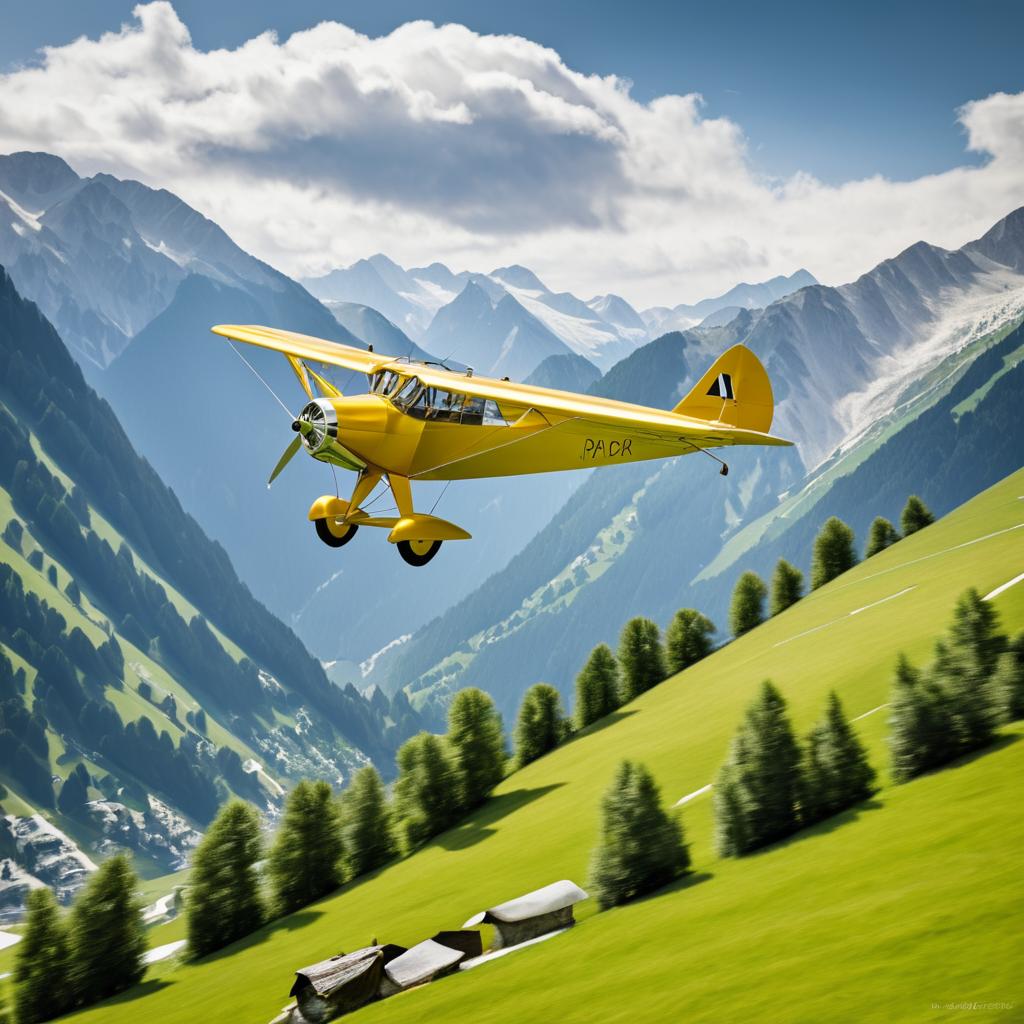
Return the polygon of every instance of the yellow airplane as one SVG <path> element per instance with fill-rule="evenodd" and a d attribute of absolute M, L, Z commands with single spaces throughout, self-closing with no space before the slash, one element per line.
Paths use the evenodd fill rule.
<path fill-rule="evenodd" d="M 768 434 L 774 413 L 771 384 L 761 363 L 749 349 L 737 344 L 721 356 L 680 403 L 670 411 L 473 375 L 471 367 L 460 373 L 439 364 L 392 357 L 296 333 L 259 326 L 222 325 L 211 328 L 219 336 L 283 353 L 310 400 L 291 425 L 297 434 L 271 474 L 268 487 L 302 445 L 314 459 L 358 473 L 350 499 L 329 495 L 318 498 L 307 513 L 322 541 L 333 548 L 348 544 L 360 526 L 383 527 L 406 563 L 422 567 L 434 557 L 443 541 L 470 539 L 470 534 L 452 522 L 414 510 L 410 485 L 413 480 L 456 480 L 587 468 L 663 458 L 731 445 L 788 445 L 793 443 Z M 345 396 L 308 363 L 327 364 L 367 374 L 369 392 Z M 385 477 L 399 510 L 396 517 L 371 515 L 360 507 Z"/>

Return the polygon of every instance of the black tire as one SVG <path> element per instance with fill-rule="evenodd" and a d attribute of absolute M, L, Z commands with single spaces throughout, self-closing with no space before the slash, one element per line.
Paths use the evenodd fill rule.
<path fill-rule="evenodd" d="M 413 566 L 423 566 L 430 562 L 440 549 L 442 542 L 438 541 L 421 542 L 399 541 L 396 546 L 403 560 Z M 414 546 L 421 547 L 424 543 L 429 545 L 425 550 L 417 551 Z"/>
<path fill-rule="evenodd" d="M 321 518 L 314 520 L 316 532 L 321 541 L 328 546 L 335 548 L 341 548 L 352 539 L 358 530 L 358 525 L 349 523 L 343 536 L 336 536 L 332 531 L 326 519 Z"/>

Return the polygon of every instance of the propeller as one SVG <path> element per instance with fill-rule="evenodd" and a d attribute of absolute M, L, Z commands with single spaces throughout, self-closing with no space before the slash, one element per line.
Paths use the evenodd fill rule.
<path fill-rule="evenodd" d="M 299 450 L 301 446 L 301 437 L 297 435 L 285 450 L 269 477 L 267 487 L 269 488 L 280 473 Z"/>
<path fill-rule="evenodd" d="M 296 432 L 296 436 L 287 447 L 274 468 L 268 480 L 267 485 L 268 489 L 301 447 L 303 436 L 314 430 L 312 425 L 304 420 L 296 418 L 292 423 L 292 429 Z"/>

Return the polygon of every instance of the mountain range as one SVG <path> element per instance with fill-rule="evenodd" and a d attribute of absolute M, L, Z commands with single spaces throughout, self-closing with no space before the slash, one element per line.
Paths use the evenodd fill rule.
<path fill-rule="evenodd" d="M 640 315 L 620 296 L 600 295 L 586 302 L 568 292 L 554 293 L 528 268 L 517 265 L 498 268 L 489 273 L 453 272 L 441 263 L 406 270 L 381 253 L 349 266 L 303 282 L 310 292 L 327 302 L 359 302 L 375 308 L 424 346 L 442 356 L 452 355 L 480 372 L 524 378 L 547 356 L 572 352 L 589 360 L 603 372 L 650 337 Z"/>
<path fill-rule="evenodd" d="M 741 309 L 760 309 L 805 287 L 819 283 L 809 271 L 801 269 L 789 276 L 779 276 L 758 284 L 741 283 L 719 296 L 702 300 L 692 305 L 682 304 L 672 307 L 657 306 L 646 309 L 640 314 L 644 324 L 652 335 L 699 326 L 720 326 L 733 319 Z"/>
<path fill-rule="evenodd" d="M 758 529 L 778 530 L 777 514 L 796 495 L 818 496 L 822 482 L 855 462 L 880 425 L 898 417 L 909 393 L 952 353 L 970 350 L 1020 309 L 1019 211 L 974 243 L 952 253 L 921 242 L 839 289 L 821 286 L 805 271 L 759 284 L 744 284 L 697 304 L 638 311 L 612 293 L 585 301 L 551 290 L 525 266 L 456 274 L 440 263 L 407 270 L 380 254 L 300 285 L 240 250 L 216 225 L 169 193 L 102 174 L 80 179 L 63 161 L 42 153 L 0 158 L 0 235 L 15 284 L 55 318 L 96 388 L 110 401 L 135 444 L 214 538 L 222 543 L 257 596 L 288 621 L 342 682 L 423 689 L 417 679 L 434 668 L 415 653 L 423 647 L 418 631 L 473 594 L 481 579 L 518 564 L 550 527 L 571 547 L 580 529 L 593 539 L 619 515 L 630 527 L 609 534 L 627 538 L 650 494 L 680 489 L 680 509 L 701 519 L 692 531 L 701 557 L 685 559 L 679 579 L 667 580 L 668 564 L 641 570 L 659 593 L 672 593 L 737 549 L 748 550 Z M 589 485 L 582 474 L 423 486 L 421 499 L 486 542 L 451 546 L 436 564 L 412 573 L 386 547 L 359 542 L 339 553 L 323 551 L 304 518 L 309 498 L 350 485 L 307 460 L 296 460 L 271 492 L 262 483 L 288 438 L 286 422 L 303 400 L 286 366 L 264 352 L 245 353 L 256 378 L 227 345 L 208 336 L 211 322 L 266 322 L 414 358 L 443 358 L 488 373 L 670 407 L 723 348 L 741 340 L 760 354 L 776 386 L 776 431 L 798 440 L 797 452 L 734 456 L 734 475 L 698 500 L 693 492 L 693 459 L 659 468 L 653 482 L 638 469 L 599 474 Z M 437 643 L 445 655 L 474 633 L 460 626 Z M 585 513 L 557 512 L 569 498 L 592 504 Z M 343 391 L 365 387 L 355 374 L 337 374 Z M 126 281 L 150 281 L 144 302 Z M 520 604 L 534 591 L 501 587 Z M 614 551 L 614 561 L 632 559 L 630 543 Z M 136 304 L 130 317 L 119 307 L 127 294 Z"/>
<path fill-rule="evenodd" d="M 669 408 L 726 344 L 747 343 L 769 368 L 778 407 L 773 432 L 795 439 L 796 449 L 730 452 L 728 478 L 698 457 L 596 473 L 532 542 L 495 577 L 375 664 L 371 678 L 390 692 L 404 686 L 417 706 L 439 715 L 453 688 L 482 684 L 497 696 L 505 714 L 513 714 L 522 691 L 540 679 L 557 685 L 567 698 L 586 653 L 599 639 L 614 643 L 625 614 L 647 614 L 664 624 L 679 606 L 701 606 L 724 630 L 731 584 L 747 565 L 767 573 L 775 556 L 805 560 L 813 532 L 833 512 L 852 522 L 862 540 L 870 519 L 881 513 L 897 519 L 901 502 L 915 489 L 940 512 L 1018 467 L 1024 432 L 1012 411 L 1019 386 L 1024 280 L 1020 270 L 1024 211 L 1018 209 L 977 240 L 954 252 L 919 243 L 842 288 L 811 285 L 760 310 L 742 310 L 730 323 L 666 335 L 641 348 L 590 386 L 593 393 Z"/>

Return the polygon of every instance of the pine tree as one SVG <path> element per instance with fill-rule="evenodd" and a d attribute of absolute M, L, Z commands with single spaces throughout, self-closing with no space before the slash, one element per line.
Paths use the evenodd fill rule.
<path fill-rule="evenodd" d="M 876 517 L 870 526 L 868 540 L 865 551 L 865 558 L 870 558 L 900 540 L 900 536 L 891 522 L 883 517 Z"/>
<path fill-rule="evenodd" d="M 35 1024 L 63 1014 L 74 1005 L 75 999 L 70 977 L 71 951 L 67 928 L 61 919 L 59 906 L 51 890 L 45 887 L 29 891 L 26 902 L 26 921 L 24 933 L 15 951 L 15 965 L 13 971 L 15 1018 L 19 1024 Z"/>
<path fill-rule="evenodd" d="M 620 706 L 619 671 L 615 656 L 607 644 L 599 644 L 592 652 L 576 680 L 576 692 L 574 713 L 577 729 L 583 729 L 614 711 Z"/>
<path fill-rule="evenodd" d="M 516 762 L 520 767 L 527 764 L 558 746 L 565 734 L 566 724 L 559 694 L 555 688 L 545 683 L 538 683 L 528 689 L 523 698 L 518 715 L 515 731 Z"/>
<path fill-rule="evenodd" d="M 738 857 L 755 847 L 750 830 L 750 812 L 747 793 L 740 781 L 741 774 L 737 765 L 746 759 L 745 742 L 741 734 L 735 740 L 730 753 L 730 760 L 725 763 L 720 770 L 713 787 L 713 799 L 715 818 L 715 840 L 717 852 L 723 857 Z"/>
<path fill-rule="evenodd" d="M 908 536 L 934 522 L 934 516 L 917 495 L 910 495 L 907 500 L 906 504 L 901 514 L 901 528 L 904 536 Z"/>
<path fill-rule="evenodd" d="M 1024 631 L 1020 631 L 1010 642 L 1007 650 L 999 659 L 992 681 L 993 689 L 998 696 L 1003 719 L 1007 721 L 1015 721 L 1024 717 Z"/>
<path fill-rule="evenodd" d="M 901 653 L 898 659 L 890 704 L 890 736 L 891 774 L 895 782 L 904 782 L 955 756 L 952 735 L 952 724 L 947 701 L 941 689 L 911 664 Z"/>
<path fill-rule="evenodd" d="M 223 806 L 195 852 L 186 906 L 188 947 L 192 957 L 200 957 L 229 944 L 257 929 L 264 920 L 264 907 L 256 865 L 262 855 L 259 815 L 251 805 L 237 799 Z"/>
<path fill-rule="evenodd" d="M 468 809 L 476 807 L 486 799 L 505 774 L 505 740 L 501 718 L 490 696 L 478 688 L 466 688 L 456 694 L 449 708 L 447 737 L 462 783 L 462 807 Z"/>
<path fill-rule="evenodd" d="M 758 697 L 748 710 L 730 752 L 730 757 L 717 782 L 715 798 L 716 828 L 722 856 L 736 856 L 764 846 L 790 835 L 799 828 L 799 807 L 803 786 L 800 749 L 788 718 L 784 699 L 771 682 L 766 680 Z"/>
<path fill-rule="evenodd" d="M 397 852 L 392 815 L 381 778 L 373 766 L 368 765 L 356 772 L 348 789 L 344 791 L 341 801 L 342 843 L 349 874 L 354 878 L 373 870 L 390 860 Z"/>
<path fill-rule="evenodd" d="M 804 762 L 804 786 L 801 810 L 802 822 L 807 824 L 829 817 L 868 798 L 873 791 L 875 773 L 868 762 L 866 752 L 847 720 L 837 695 L 833 690 L 829 696 L 825 717 L 811 731 L 807 738 Z"/>
<path fill-rule="evenodd" d="M 665 651 L 668 673 L 677 673 L 696 663 L 712 652 L 712 638 L 717 628 L 707 617 L 695 609 L 684 608 L 677 611 L 666 632 Z"/>
<path fill-rule="evenodd" d="M 339 810 L 328 782 L 301 780 L 287 797 L 281 823 L 267 862 L 267 872 L 273 890 L 275 907 L 281 914 L 288 914 L 316 900 L 337 888 L 343 882 L 342 867 L 343 846 Z"/>
<path fill-rule="evenodd" d="M 828 519 L 815 539 L 811 571 L 811 588 L 816 589 L 831 581 L 857 564 L 857 558 L 854 547 L 854 534 L 852 529 L 834 515 Z"/>
<path fill-rule="evenodd" d="M 70 944 L 72 952 L 71 979 L 78 1001 L 87 1005 L 109 997 L 138 983 L 146 971 L 144 959 L 148 944 L 142 918 L 142 905 L 136 894 L 138 880 L 126 855 L 117 855 L 104 862 L 76 898 L 70 918 Z"/>
<path fill-rule="evenodd" d="M 780 558 L 777 563 L 773 575 L 771 589 L 770 611 L 771 617 L 777 615 L 799 601 L 803 595 L 804 578 L 802 572 L 784 559 Z"/>
<path fill-rule="evenodd" d="M 763 580 L 754 572 L 746 571 L 739 577 L 733 592 L 730 609 L 730 624 L 734 637 L 738 638 L 764 621 L 764 605 L 767 589 Z"/>
<path fill-rule="evenodd" d="M 80 762 L 67 778 L 61 787 L 57 801 L 57 806 L 61 813 L 72 816 L 80 812 L 83 808 L 88 799 L 88 789 L 90 782 L 90 778 L 84 764 Z"/>
<path fill-rule="evenodd" d="M 618 652 L 618 657 L 622 675 L 622 689 L 623 703 L 632 700 L 664 680 L 667 675 L 659 627 L 651 619 L 636 617 L 627 622 L 621 633 Z"/>
<path fill-rule="evenodd" d="M 590 873 L 590 886 L 603 910 L 666 885 L 689 866 L 690 860 L 679 820 L 662 808 L 659 788 L 645 766 L 626 760 L 621 763 L 602 801 L 601 837 L 593 855 Z"/>
<path fill-rule="evenodd" d="M 987 677 L 994 671 L 997 659 L 1007 646 L 1007 637 L 999 631 L 998 615 L 992 604 L 983 600 L 977 589 L 972 587 L 961 594 L 954 608 L 953 620 L 948 632 L 948 647 L 954 653 L 970 652 L 977 661 L 981 672 Z"/>
<path fill-rule="evenodd" d="M 431 733 L 421 732 L 402 745 L 397 755 L 399 773 L 394 788 L 395 806 L 406 847 L 411 848 L 442 832 L 453 822 L 460 807 L 461 782 L 458 771 L 443 739 Z"/>

